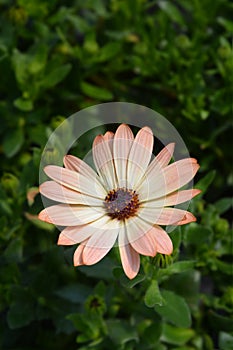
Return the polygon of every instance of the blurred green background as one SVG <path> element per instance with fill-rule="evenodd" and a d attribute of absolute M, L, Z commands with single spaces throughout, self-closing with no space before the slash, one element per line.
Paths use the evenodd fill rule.
<path fill-rule="evenodd" d="M 62 1 L 58 0 L 0 0 L 0 138 L 0 251 L 0 350 L 55 349 L 79 349 L 164 350 L 168 349 L 189 350 L 233 349 L 232 235 L 229 228 L 232 178 L 231 170 L 232 158 L 232 107 L 233 57 L 231 45 L 233 26 L 233 5 L 226 0 L 127 1 L 113 0 Z M 58 231 L 51 225 L 38 221 L 36 215 L 42 208 L 42 202 L 37 192 L 40 157 L 49 135 L 65 118 L 86 107 L 109 101 L 132 102 L 150 107 L 165 116 L 178 130 L 193 157 L 197 158 L 201 166 L 195 185 L 204 192 L 192 202 L 190 210 L 199 218 L 197 222 L 175 230 L 171 235 L 175 249 L 171 259 L 158 254 L 155 259 L 143 258 L 139 276 L 131 282 L 125 278 L 117 254 L 114 250 L 101 262 L 95 266 L 76 268 L 72 267 L 72 254 L 75 249 L 56 246 Z M 76 155 L 82 157 L 90 139 L 83 137 L 82 148 L 77 148 Z"/>

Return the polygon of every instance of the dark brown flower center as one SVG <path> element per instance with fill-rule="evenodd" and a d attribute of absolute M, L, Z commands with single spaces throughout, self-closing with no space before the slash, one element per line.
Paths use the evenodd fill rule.
<path fill-rule="evenodd" d="M 135 191 L 129 189 L 123 188 L 117 188 L 119 189 L 109 191 L 106 197 L 105 198 L 104 205 L 108 215 L 112 218 L 115 219 L 122 220 L 135 216 L 136 213 L 139 206 L 139 202 L 138 195 Z"/>

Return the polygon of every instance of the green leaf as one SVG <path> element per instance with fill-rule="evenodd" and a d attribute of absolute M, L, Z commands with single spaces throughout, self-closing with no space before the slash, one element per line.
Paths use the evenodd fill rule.
<path fill-rule="evenodd" d="M 199 198 L 205 194 L 209 186 L 213 181 L 216 175 L 216 170 L 212 170 L 200 180 L 199 181 L 195 186 L 195 188 L 200 189 L 202 192 L 199 194 L 198 198 Z"/>
<path fill-rule="evenodd" d="M 23 130 L 22 128 L 18 128 L 8 132 L 5 136 L 3 141 L 3 145 L 2 145 L 5 155 L 9 158 L 13 157 L 14 155 L 18 153 L 22 146 L 24 141 L 24 135 Z"/>
<path fill-rule="evenodd" d="M 157 320 L 154 322 L 146 328 L 144 333 L 143 335 L 144 340 L 145 338 L 145 343 L 150 345 L 153 346 L 159 342 L 162 331 L 162 323 Z M 156 348 L 157 350 L 157 345 Z"/>
<path fill-rule="evenodd" d="M 105 101 L 112 100 L 113 98 L 113 94 L 108 90 L 104 88 L 92 85 L 88 83 L 84 82 L 82 82 L 81 85 L 81 89 L 83 93 L 90 97 L 100 100 Z"/>
<path fill-rule="evenodd" d="M 210 242 L 213 237 L 213 232 L 211 228 L 195 223 L 191 223 L 191 224 L 187 226 L 184 230 L 184 241 L 186 245 L 192 244 L 198 246 L 199 246 L 204 243 L 210 243 Z"/>
<path fill-rule="evenodd" d="M 163 330 L 161 340 L 167 343 L 175 345 L 183 345 L 187 343 L 195 334 L 195 332 L 191 329 L 178 328 L 168 324 L 164 323 L 163 328 Z"/>
<path fill-rule="evenodd" d="M 63 81 L 70 71 L 72 67 L 71 64 L 65 64 L 65 65 L 58 67 L 55 68 L 49 72 L 47 72 L 47 73 L 41 82 L 41 84 L 45 89 L 53 87 L 62 81 Z"/>
<path fill-rule="evenodd" d="M 174 274 L 181 273 L 194 268 L 195 264 L 195 261 L 180 261 L 176 262 L 166 268 L 165 273 L 172 274 Z"/>
<path fill-rule="evenodd" d="M 19 237 L 18 237 L 13 240 L 12 240 L 4 252 L 4 256 L 5 256 L 8 262 L 18 262 L 22 261 L 23 253 L 23 243 L 21 238 Z"/>
<path fill-rule="evenodd" d="M 219 199 L 216 203 L 215 201 L 215 207 L 220 215 L 224 213 L 229 209 L 232 207 L 233 201 L 232 203 L 232 198 L 228 197 L 229 198 L 223 198 Z"/>
<path fill-rule="evenodd" d="M 123 345 L 128 342 L 132 340 L 138 341 L 138 336 L 135 327 L 131 326 L 128 321 L 117 319 L 118 320 L 112 319 L 114 320 L 107 320 L 107 327 L 109 336 L 113 342 L 115 344 L 119 345 Z"/>
<path fill-rule="evenodd" d="M 150 285 L 146 292 L 144 300 L 147 307 L 153 307 L 157 304 L 161 306 L 164 302 L 163 297 L 161 296 L 158 284 L 159 283 L 155 280 L 153 280 Z"/>
<path fill-rule="evenodd" d="M 161 9 L 162 10 L 166 13 L 171 20 L 181 25 L 184 25 L 184 19 L 176 6 L 171 3 L 172 2 L 166 1 L 160 1 L 159 0 L 158 5 Z"/>
<path fill-rule="evenodd" d="M 222 332 L 220 332 L 219 337 L 219 349 L 222 350 L 233 350 L 233 335 L 228 333 Z"/>
<path fill-rule="evenodd" d="M 165 303 L 160 306 L 159 305 L 155 305 L 155 311 L 162 317 L 166 320 L 174 324 L 175 326 L 188 328 L 191 324 L 191 316 L 189 308 L 184 298 L 181 297 L 170 291 L 162 291 L 161 293 L 163 300 L 164 298 Z"/>
<path fill-rule="evenodd" d="M 15 100 L 14 101 L 14 106 L 17 108 L 22 111 L 26 111 L 27 112 L 33 110 L 33 101 L 28 99 L 24 99 L 20 97 Z"/>
<path fill-rule="evenodd" d="M 119 52 L 121 48 L 121 44 L 117 42 L 109 42 L 103 47 L 102 47 L 98 56 L 98 62 L 104 62 L 109 60 L 115 56 L 116 56 L 118 52 Z"/>
<path fill-rule="evenodd" d="M 64 299 L 68 300 L 74 303 L 83 303 L 91 292 L 91 288 L 88 287 L 79 283 L 80 284 L 72 284 L 65 286 L 62 288 L 55 291 L 55 294 L 59 296 Z"/>
<path fill-rule="evenodd" d="M 233 332 L 233 326 L 232 319 L 229 317 L 223 316 L 212 310 L 210 310 L 208 314 L 208 321 L 212 328 L 216 331 L 223 330 L 221 331 L 229 332 Z"/>
<path fill-rule="evenodd" d="M 35 318 L 33 306 L 31 302 L 24 301 L 23 303 L 15 302 L 10 308 L 7 315 L 7 321 L 10 328 L 13 329 L 20 328 L 25 326 L 29 324 Z"/>

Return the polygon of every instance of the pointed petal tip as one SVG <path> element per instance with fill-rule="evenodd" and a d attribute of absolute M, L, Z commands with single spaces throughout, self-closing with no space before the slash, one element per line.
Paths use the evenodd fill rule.
<path fill-rule="evenodd" d="M 192 190 L 193 194 L 192 192 L 192 198 L 200 194 L 202 191 L 198 189 L 194 189 Z"/>
<path fill-rule="evenodd" d="M 131 272 L 128 271 L 124 273 L 126 274 L 126 276 L 131 280 L 135 278 L 137 276 L 138 272 L 136 271 L 129 271 Z"/>
<path fill-rule="evenodd" d="M 181 220 L 174 224 L 175 225 L 182 225 L 187 224 L 192 222 L 196 222 L 197 220 L 195 216 L 191 213 L 190 212 L 186 212 L 186 213 L 182 219 L 183 220 Z"/>
<path fill-rule="evenodd" d="M 104 140 L 104 136 L 100 134 L 98 135 L 94 138 L 93 145 L 93 147 L 96 147 L 98 144 L 103 142 Z"/>
<path fill-rule="evenodd" d="M 150 127 L 146 126 L 145 126 L 140 130 L 142 130 L 151 134 L 152 136 L 153 134 L 152 129 Z"/>
<path fill-rule="evenodd" d="M 39 219 L 42 221 L 44 221 L 48 223 L 53 223 L 48 215 L 46 211 L 46 209 L 44 209 L 39 213 L 38 218 Z"/>
<path fill-rule="evenodd" d="M 124 124 L 119 125 L 116 131 L 115 135 L 115 139 L 120 139 L 120 138 L 129 140 L 134 139 L 133 133 L 131 129 L 127 124 L 123 123 Z"/>
<path fill-rule="evenodd" d="M 74 245 L 75 243 L 74 241 L 67 237 L 63 234 L 61 233 L 59 236 L 57 243 L 57 245 Z"/>
<path fill-rule="evenodd" d="M 105 141 L 108 141 L 113 139 L 114 135 L 114 133 L 110 131 L 107 131 L 103 136 Z"/>

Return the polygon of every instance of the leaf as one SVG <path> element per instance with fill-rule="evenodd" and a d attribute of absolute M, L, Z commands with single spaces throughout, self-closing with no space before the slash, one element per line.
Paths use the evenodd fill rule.
<path fill-rule="evenodd" d="M 208 321 L 211 328 L 213 328 L 213 330 L 217 332 L 220 330 L 227 332 L 233 332 L 233 325 L 231 317 L 229 317 L 223 316 L 212 310 L 211 309 L 208 313 Z"/>
<path fill-rule="evenodd" d="M 159 0 L 158 5 L 161 9 L 162 10 L 166 13 L 171 20 L 181 25 L 184 25 L 184 19 L 180 13 L 177 7 L 170 2 L 168 1 L 160 1 Z"/>
<path fill-rule="evenodd" d="M 113 270 L 114 265 L 112 261 L 109 257 L 107 257 L 105 258 L 96 264 L 90 267 L 88 266 L 81 266 L 77 268 L 86 275 L 86 276 L 91 277 L 98 279 L 105 279 L 110 280 L 108 279 L 113 279 L 112 268 Z"/>
<path fill-rule="evenodd" d="M 215 201 L 215 207 L 218 212 L 220 215 L 224 213 L 229 209 L 232 207 L 232 198 L 228 197 L 229 198 L 223 198 L 219 199 L 216 203 Z"/>
<path fill-rule="evenodd" d="M 18 153 L 22 146 L 24 141 L 24 134 L 22 128 L 19 128 L 8 132 L 5 136 L 3 141 L 3 145 L 2 145 L 5 155 L 9 158 L 13 157 L 14 155 Z"/>
<path fill-rule="evenodd" d="M 213 232 L 211 228 L 196 223 L 192 223 L 184 229 L 184 241 L 186 245 L 192 244 L 197 246 L 201 246 L 204 243 L 210 243 L 210 242 L 213 237 Z"/>
<path fill-rule="evenodd" d="M 135 327 L 131 326 L 128 321 L 117 319 L 118 320 L 112 319 L 114 320 L 107 320 L 107 327 L 109 336 L 113 342 L 115 344 L 119 345 L 123 345 L 128 342 L 132 340 L 138 341 L 138 336 Z"/>
<path fill-rule="evenodd" d="M 27 112 L 33 110 L 33 101 L 28 99 L 24 99 L 20 97 L 13 101 L 15 102 L 13 103 L 15 107 L 22 111 L 26 111 Z"/>
<path fill-rule="evenodd" d="M 174 274 L 181 273 L 194 268 L 195 264 L 195 261 L 178 261 L 167 267 L 165 271 L 166 272 L 169 274 Z"/>
<path fill-rule="evenodd" d="M 161 296 L 158 284 L 159 283 L 155 280 L 153 280 L 150 285 L 146 292 L 144 300 L 147 307 L 153 307 L 157 304 L 161 306 L 164 302 L 163 297 Z"/>
<path fill-rule="evenodd" d="M 71 284 L 55 291 L 55 294 L 62 298 L 74 303 L 83 303 L 91 292 L 91 290 L 88 286 L 82 285 L 80 283 L 78 284 Z"/>
<path fill-rule="evenodd" d="M 112 100 L 113 98 L 113 94 L 108 90 L 104 88 L 92 85 L 88 83 L 84 82 L 81 83 L 81 88 L 82 92 L 88 96 L 96 99 L 105 101 Z"/>
<path fill-rule="evenodd" d="M 159 305 L 155 305 L 155 311 L 162 317 L 166 320 L 174 324 L 175 326 L 180 327 L 186 328 L 190 327 L 191 323 L 191 316 L 189 308 L 184 298 L 181 297 L 170 291 L 165 291 L 161 292 L 161 293 L 163 300 L 164 298 L 165 303 L 160 306 Z"/>
<path fill-rule="evenodd" d="M 107 61 L 111 59 L 118 54 L 118 53 L 121 49 L 121 44 L 117 42 L 109 42 L 103 47 L 102 47 L 98 56 L 98 62 L 103 62 Z"/>
<path fill-rule="evenodd" d="M 161 335 L 161 340 L 167 343 L 177 345 L 183 345 L 185 344 L 195 335 L 194 330 L 190 329 L 178 328 L 168 324 L 164 323 L 163 328 L 162 337 Z"/>
<path fill-rule="evenodd" d="M 23 257 L 23 243 L 21 238 L 18 237 L 13 240 L 12 240 L 4 252 L 4 256 L 5 256 L 8 262 L 21 262 Z"/>
<path fill-rule="evenodd" d="M 63 81 L 70 71 L 72 67 L 71 64 L 65 64 L 65 65 L 58 67 L 55 68 L 49 72 L 47 72 L 47 73 L 41 82 L 41 85 L 45 88 L 49 88 L 53 87 L 62 81 Z"/>
<path fill-rule="evenodd" d="M 228 333 L 222 332 L 220 332 L 219 337 L 219 349 L 222 350 L 233 350 L 233 335 Z"/>
<path fill-rule="evenodd" d="M 198 198 L 201 198 L 206 192 L 209 186 L 215 178 L 216 172 L 215 170 L 212 170 L 200 180 L 199 181 L 196 185 L 195 188 L 200 189 L 202 191 L 199 195 Z"/>
<path fill-rule="evenodd" d="M 159 322 L 159 320 L 156 320 L 156 322 L 154 322 L 147 327 L 143 335 L 143 337 L 145 340 L 146 344 L 151 344 L 149 345 L 154 346 L 159 342 L 162 331 L 162 322 Z M 156 348 L 157 350 L 157 345 Z"/>
<path fill-rule="evenodd" d="M 11 329 L 15 329 L 23 327 L 29 324 L 33 319 L 34 321 L 35 314 L 34 316 L 34 311 L 32 303 L 28 301 L 24 301 L 23 303 L 15 302 L 10 308 L 7 315 L 7 321 L 10 328 Z"/>

